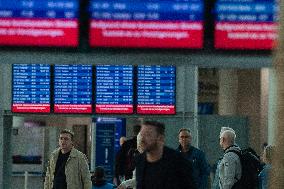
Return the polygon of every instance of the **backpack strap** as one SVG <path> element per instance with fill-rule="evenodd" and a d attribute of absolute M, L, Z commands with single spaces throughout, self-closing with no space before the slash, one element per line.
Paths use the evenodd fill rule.
<path fill-rule="evenodd" d="M 237 154 L 240 160 L 241 163 L 241 151 L 235 150 L 228 150 L 228 151 L 224 153 L 224 155 L 230 152 L 232 152 L 236 154 L 236 156 Z M 238 179 L 236 176 L 235 178 L 237 182 L 242 178 Z M 242 165 L 241 164 L 241 166 L 242 166 Z"/>
<path fill-rule="evenodd" d="M 228 151 L 224 153 L 224 155 L 230 152 L 232 152 L 236 154 L 237 154 L 241 161 L 241 151 L 235 150 L 228 150 Z"/>

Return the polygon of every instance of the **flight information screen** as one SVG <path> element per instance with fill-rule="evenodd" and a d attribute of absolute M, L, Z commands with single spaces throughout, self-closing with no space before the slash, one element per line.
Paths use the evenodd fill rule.
<path fill-rule="evenodd" d="M 50 113 L 50 66 L 42 64 L 13 64 L 12 73 L 13 78 L 12 87 L 12 112 L 27 113 Z"/>
<path fill-rule="evenodd" d="M 277 38 L 278 18 L 279 8 L 278 4 L 276 0 L 231 0 L 217 0 L 215 7 L 215 48 L 222 49 L 258 49 L 269 50 L 276 46 L 275 42 Z"/>
<path fill-rule="evenodd" d="M 203 0 L 173 0 L 169 1 L 161 0 L 107 0 L 90 0 L 90 13 L 91 17 L 90 24 L 90 45 L 94 47 L 107 47 L 162 48 L 190 48 L 199 49 L 203 47 L 203 34 L 204 26 L 203 24 L 204 4 Z"/>
<path fill-rule="evenodd" d="M 78 19 L 79 5 L 78 0 L 0 0 L 0 45 L 25 46 L 43 46 L 74 47 L 78 46 Z"/>
<path fill-rule="evenodd" d="M 92 65 L 55 65 L 54 68 L 54 113 L 92 113 Z"/>
<path fill-rule="evenodd" d="M 137 113 L 144 114 L 175 114 L 175 100 L 176 68 L 173 66 L 138 66 L 137 90 Z"/>
<path fill-rule="evenodd" d="M 119 113 L 124 114 L 133 113 L 133 66 L 129 65 L 97 65 L 96 68 L 96 113 Z"/>

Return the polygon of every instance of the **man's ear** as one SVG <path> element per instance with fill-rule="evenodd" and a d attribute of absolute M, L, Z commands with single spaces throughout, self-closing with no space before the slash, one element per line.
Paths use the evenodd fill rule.
<path fill-rule="evenodd" d="M 165 137 L 166 136 L 162 135 L 157 136 L 159 137 L 159 141 L 164 142 L 165 142 Z"/>

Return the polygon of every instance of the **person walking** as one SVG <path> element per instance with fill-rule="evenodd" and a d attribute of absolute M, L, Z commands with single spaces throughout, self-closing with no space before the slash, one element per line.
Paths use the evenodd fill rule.
<path fill-rule="evenodd" d="M 181 154 L 174 150 L 165 146 L 165 124 L 155 121 L 145 121 L 142 125 L 140 133 L 141 137 L 141 144 L 143 145 L 144 151 L 142 154 L 137 155 L 136 162 L 136 189 L 196 189 L 195 184 L 191 174 L 192 172 L 192 168 L 191 163 L 181 156 Z"/>
<path fill-rule="evenodd" d="M 89 170 L 88 163 L 86 156 L 81 152 L 74 148 L 73 143 L 74 132 L 65 129 L 60 132 L 59 139 L 59 148 L 54 151 L 51 155 L 49 161 L 45 178 L 44 189 L 91 189 L 91 178 Z"/>

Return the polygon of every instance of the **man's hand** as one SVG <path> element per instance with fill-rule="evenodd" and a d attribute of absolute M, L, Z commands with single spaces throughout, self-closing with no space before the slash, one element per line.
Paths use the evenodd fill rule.
<path fill-rule="evenodd" d="M 126 187 L 123 183 L 121 184 L 116 188 L 121 189 L 126 189 Z"/>

